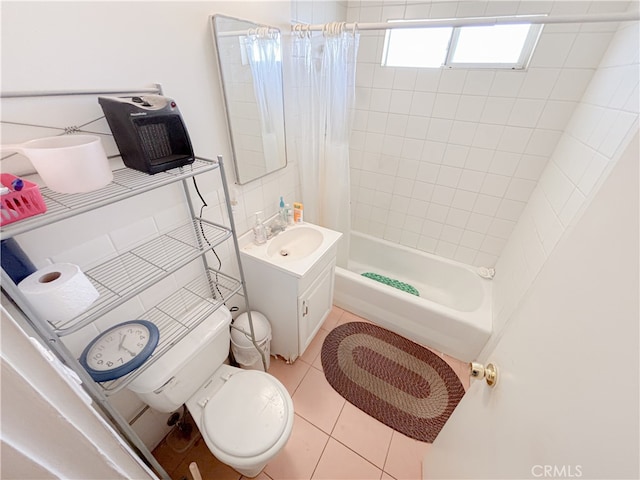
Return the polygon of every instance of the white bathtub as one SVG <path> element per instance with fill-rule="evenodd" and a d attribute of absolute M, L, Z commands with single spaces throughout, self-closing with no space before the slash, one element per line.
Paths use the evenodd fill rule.
<path fill-rule="evenodd" d="M 405 247 L 353 231 L 350 237 L 350 248 L 348 269 L 336 267 L 334 304 L 414 341 L 464 361 L 475 360 L 491 334 L 492 323 L 491 310 L 491 280 L 484 279 L 477 274 L 475 268 L 461 263 Z M 420 292 L 419 297 L 362 276 L 366 272 L 375 273 L 410 284 Z"/>

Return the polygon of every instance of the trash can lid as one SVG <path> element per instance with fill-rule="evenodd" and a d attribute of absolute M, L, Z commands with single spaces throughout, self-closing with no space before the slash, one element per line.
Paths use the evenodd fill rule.
<path fill-rule="evenodd" d="M 248 314 L 245 312 L 238 316 L 233 323 L 234 328 L 231 329 L 231 339 L 234 344 L 241 347 L 249 346 L 253 345 L 251 340 Z M 251 311 L 251 316 L 254 329 L 255 338 L 256 342 L 260 343 L 266 339 L 271 335 L 271 327 L 266 317 L 258 311 Z"/>

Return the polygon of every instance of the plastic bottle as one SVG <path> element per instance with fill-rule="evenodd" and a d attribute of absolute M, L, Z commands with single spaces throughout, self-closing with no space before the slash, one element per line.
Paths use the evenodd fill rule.
<path fill-rule="evenodd" d="M 262 210 L 255 213 L 255 225 L 253 229 L 254 237 L 254 242 L 257 244 L 262 244 L 266 243 L 267 237 L 266 229 L 264 225 L 264 219 Z"/>
<path fill-rule="evenodd" d="M 279 209 L 280 223 L 285 227 L 288 223 L 288 215 L 285 203 L 284 202 L 283 198 L 281 195 L 279 205 L 280 211 Z"/>
<path fill-rule="evenodd" d="M 295 202 L 293 205 L 293 219 L 295 224 L 302 223 L 303 221 L 303 204 L 299 202 Z"/>
<path fill-rule="evenodd" d="M 294 224 L 293 217 L 293 210 L 290 204 L 285 204 L 285 209 L 286 215 L 287 225 L 292 225 Z"/>

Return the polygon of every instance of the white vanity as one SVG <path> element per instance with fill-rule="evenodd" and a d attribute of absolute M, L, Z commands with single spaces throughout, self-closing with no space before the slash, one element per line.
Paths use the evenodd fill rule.
<path fill-rule="evenodd" d="M 270 322 L 272 329 L 271 353 L 285 358 L 288 362 L 292 362 L 305 351 L 331 310 L 334 290 L 334 273 L 338 241 L 342 233 L 307 223 L 290 226 L 261 245 L 255 245 L 251 231 L 240 239 L 241 257 L 251 308 L 264 314 Z"/>

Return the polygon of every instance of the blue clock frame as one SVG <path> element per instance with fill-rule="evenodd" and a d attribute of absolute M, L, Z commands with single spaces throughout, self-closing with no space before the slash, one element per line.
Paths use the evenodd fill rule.
<path fill-rule="evenodd" d="M 114 380 L 128 374 L 141 366 L 150 356 L 156 348 L 159 341 L 160 334 L 157 326 L 151 322 L 146 320 L 132 320 L 117 324 L 105 331 L 101 333 L 86 346 L 79 359 L 79 361 L 95 382 L 104 382 Z M 129 361 L 121 365 L 105 370 L 95 370 L 88 365 L 87 356 L 93 346 L 102 339 L 107 336 L 113 331 L 128 325 L 143 325 L 149 330 L 149 338 L 147 343 L 141 351 L 133 358 Z"/>

